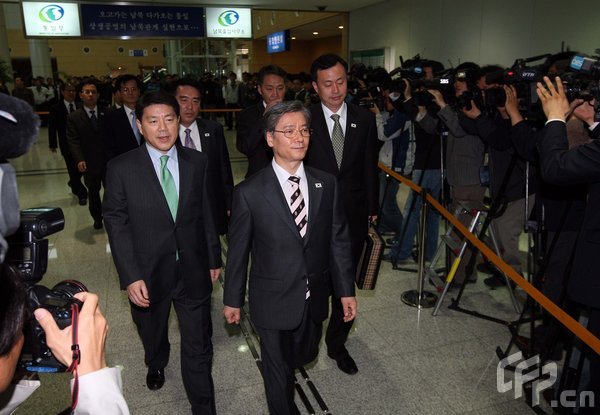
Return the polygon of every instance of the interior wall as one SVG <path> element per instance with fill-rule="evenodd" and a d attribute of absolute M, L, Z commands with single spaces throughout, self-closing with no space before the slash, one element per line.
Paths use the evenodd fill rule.
<path fill-rule="evenodd" d="M 74 76 L 93 75 L 100 77 L 111 74 L 111 69 L 119 67 L 125 68 L 120 72 L 136 74 L 140 73 L 139 65 L 162 67 L 166 65 L 163 55 L 163 48 L 164 40 L 133 39 L 123 40 L 118 39 L 94 40 L 70 39 L 55 39 L 49 38 L 48 45 L 51 49 L 50 56 L 56 58 L 59 73 L 63 76 L 67 75 Z M 7 31 L 11 58 L 25 58 L 30 56 L 28 40 L 24 36 L 21 29 L 12 29 Z M 139 57 L 129 57 L 129 49 L 138 49 L 147 50 L 149 56 Z M 85 47 L 89 48 L 89 53 L 84 52 Z M 123 52 L 118 51 L 119 47 L 123 48 Z"/>
<path fill-rule="evenodd" d="M 597 13 L 597 0 L 574 0 L 566 3 L 562 0 L 436 0 L 424 2 L 416 0 L 388 0 L 381 3 L 351 12 L 349 28 L 349 50 L 374 49 L 387 46 L 392 48 L 396 55 L 392 68 L 399 65 L 399 54 L 406 60 L 419 53 L 423 57 L 440 61 L 447 67 L 466 61 L 473 61 L 482 64 L 494 63 L 509 66 L 518 58 L 525 58 L 547 53 L 559 52 L 563 43 L 565 47 L 590 54 L 598 47 Z"/>
<path fill-rule="evenodd" d="M 302 72 L 309 73 L 312 61 L 322 54 L 327 53 L 342 53 L 342 36 L 335 36 L 316 40 L 308 41 L 296 40 L 292 40 L 290 51 L 272 54 L 267 53 L 266 39 L 253 40 L 252 45 L 250 68 L 250 72 L 258 72 L 262 66 L 273 64 L 280 66 L 289 73 L 297 73 Z"/>

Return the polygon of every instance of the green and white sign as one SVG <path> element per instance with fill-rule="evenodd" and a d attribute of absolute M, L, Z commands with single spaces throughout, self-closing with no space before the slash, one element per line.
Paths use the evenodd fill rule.
<path fill-rule="evenodd" d="M 251 8 L 224 8 L 206 7 L 206 36 L 210 38 L 252 38 Z"/>
<path fill-rule="evenodd" d="M 79 9 L 77 3 L 62 3 L 22 2 L 22 9 L 26 36 L 64 37 L 81 36 L 80 28 Z"/>

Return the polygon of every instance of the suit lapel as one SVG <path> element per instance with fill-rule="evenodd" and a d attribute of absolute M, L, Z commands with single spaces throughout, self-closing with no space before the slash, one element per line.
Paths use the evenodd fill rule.
<path fill-rule="evenodd" d="M 307 232 L 305 236 L 304 241 L 306 243 L 310 237 L 312 233 L 314 221 L 315 217 L 319 211 L 322 198 L 322 183 L 315 178 L 308 170 L 305 165 L 305 171 L 307 179 L 309 198 L 309 202 L 308 209 L 309 213 L 308 217 Z"/>
<path fill-rule="evenodd" d="M 290 209 L 280 185 L 277 177 L 271 165 L 266 167 L 266 173 L 263 177 L 264 182 L 263 185 L 265 189 L 264 196 L 266 198 L 273 208 L 273 212 L 283 220 L 283 221 L 300 240 L 302 239 L 299 233 L 291 213 Z"/>
<path fill-rule="evenodd" d="M 202 152 L 206 152 L 211 141 L 210 132 L 207 128 L 205 123 L 200 119 L 197 119 L 196 122 L 198 129 L 199 137 L 200 141 L 201 149 Z"/>
<path fill-rule="evenodd" d="M 182 151 L 182 147 L 176 146 L 178 156 L 179 176 L 179 197 L 177 214 L 176 218 L 179 218 L 180 213 L 187 200 L 192 188 L 192 182 L 194 166 L 191 161 L 188 154 Z M 166 204 L 166 197 L 165 202 Z"/>

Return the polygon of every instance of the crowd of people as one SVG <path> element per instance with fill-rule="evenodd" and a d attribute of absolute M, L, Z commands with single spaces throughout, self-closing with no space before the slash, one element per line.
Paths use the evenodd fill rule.
<path fill-rule="evenodd" d="M 578 99 L 565 103 L 563 88 L 539 84 L 537 91 L 551 124 L 539 134 L 521 111 L 516 87 L 492 81 L 489 75 L 503 68 L 465 63 L 453 70 L 451 90 L 445 91 L 414 78 L 395 81 L 385 72 L 375 92 L 353 71 L 356 89 L 349 88 L 349 65 L 339 55 L 323 54 L 312 63 L 309 74 L 290 75 L 276 65 L 266 65 L 255 74 L 244 73 L 240 82 L 234 72 L 218 80 L 208 73 L 198 78 L 154 77 L 145 86 L 137 75 L 125 74 L 107 83 L 89 77 L 59 82 L 56 90 L 38 78 L 32 90 L 17 81 L 14 95 L 48 111 L 50 150 L 61 149 L 69 175 L 69 186 L 81 205 L 88 205 L 95 229 L 106 227 L 121 288 L 127 291 L 133 320 L 144 345 L 148 389 L 162 388 L 170 351 L 166 328 L 171 304 L 175 306 L 182 338 L 182 379 L 193 413 L 215 413 L 209 300 L 213 282 L 219 279 L 221 264 L 219 235 L 228 234 L 229 249 L 224 289 L 224 315 L 228 323 L 240 323 L 247 288 L 252 319 L 260 335 L 265 392 L 271 414 L 294 413 L 293 369 L 315 359 L 322 334 L 322 323 L 330 316 L 324 339 L 327 354 L 349 376 L 359 371 L 345 344 L 357 311 L 353 280 L 370 223 L 378 223 L 379 231 L 391 233 L 391 248 L 386 257 L 396 267 L 413 263 L 420 194 L 410 193 L 402 211 L 397 200 L 398 183 L 377 169 L 378 161 L 401 174 L 408 174 L 438 199 L 445 185 L 449 186 L 448 210 L 454 211 L 459 203 L 491 201 L 492 224 L 503 260 L 520 273 L 524 272 L 518 242 L 527 220 L 543 211 L 547 238 L 540 288 L 557 304 L 567 298 L 567 286 L 580 279 L 567 278 L 567 269 L 586 224 L 593 220 L 586 212 L 586 187 L 563 185 L 591 180 L 582 173 L 559 174 L 572 168 L 562 138 L 597 165 L 589 143 L 600 131 L 594 119 L 593 101 Z M 236 131 L 236 148 L 248 158 L 246 180 L 234 188 L 223 124 L 215 121 L 219 109 L 223 111 L 225 128 Z M 426 219 L 425 261 L 432 261 L 438 244 L 439 215 L 431 208 Z M 472 252 L 461 263 L 453 287 L 477 281 L 476 272 L 465 267 Z M 506 283 L 492 266 L 483 262 L 476 268 L 491 274 L 484 282 L 493 288 Z M 571 298 L 595 309 L 598 301 L 570 288 Z M 423 81 L 434 78 L 434 64 L 422 61 Z M 506 99 L 491 105 L 485 99 L 499 88 Z M 592 356 L 592 388 L 597 388 L 598 362 Z M 551 149 L 545 137 L 553 130 L 559 136 Z M 581 270 L 581 258 L 575 256 L 574 270 Z M 567 120 L 565 134 L 555 124 Z M 460 220 L 467 223 L 471 218 L 462 213 Z M 598 324 L 595 312 L 590 322 Z"/>

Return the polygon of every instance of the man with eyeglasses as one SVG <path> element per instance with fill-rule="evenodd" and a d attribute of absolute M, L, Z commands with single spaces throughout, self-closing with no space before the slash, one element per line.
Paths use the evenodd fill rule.
<path fill-rule="evenodd" d="M 72 193 L 78 198 L 79 205 L 85 205 L 87 202 L 87 188 L 81 183 L 82 173 L 78 170 L 77 165 L 72 155 L 68 145 L 66 132 L 67 128 L 67 121 L 69 114 L 75 111 L 78 107 L 75 101 L 76 93 L 76 86 L 69 83 L 61 83 L 60 88 L 62 99 L 50 108 L 48 132 L 49 146 L 50 150 L 55 154 L 58 147 L 65 162 L 69 178 L 68 185 L 71 189 Z"/>
<path fill-rule="evenodd" d="M 79 96 L 84 106 L 69 114 L 67 121 L 67 128 L 66 135 L 70 150 L 79 171 L 83 173 L 85 186 L 88 188 L 89 210 L 94 221 L 93 226 L 97 230 L 102 229 L 102 210 L 100 192 L 105 175 L 107 158 L 105 145 L 101 133 L 101 127 L 106 109 L 97 105 L 99 96 L 96 83 L 92 78 L 81 80 Z"/>
<path fill-rule="evenodd" d="M 322 331 L 322 322 L 328 317 L 328 301 L 332 291 L 344 312 L 344 321 L 351 321 L 356 316 L 356 308 L 350 240 L 335 176 L 303 165 L 303 160 L 310 141 L 310 114 L 300 101 L 289 101 L 276 104 L 267 109 L 264 117 L 266 142 L 273 151 L 274 157 L 270 164 L 234 188 L 226 275 L 223 299 L 226 322 L 237 325 L 241 318 L 241 308 L 244 304 L 247 278 L 249 281 L 249 304 L 252 320 L 259 334 L 264 384 L 269 410 L 273 414 L 295 414 L 297 410 L 294 403 L 294 370 L 316 359 Z M 252 266 L 248 275 L 248 260 Z"/>
<path fill-rule="evenodd" d="M 141 92 L 141 81 L 135 76 L 130 74 L 126 74 L 118 77 L 115 83 L 115 89 L 118 90 L 123 104 L 121 108 L 115 108 L 108 113 L 103 128 L 102 134 L 106 143 L 109 160 L 113 158 L 138 147 L 145 141 L 136 124 L 135 108 Z"/>

